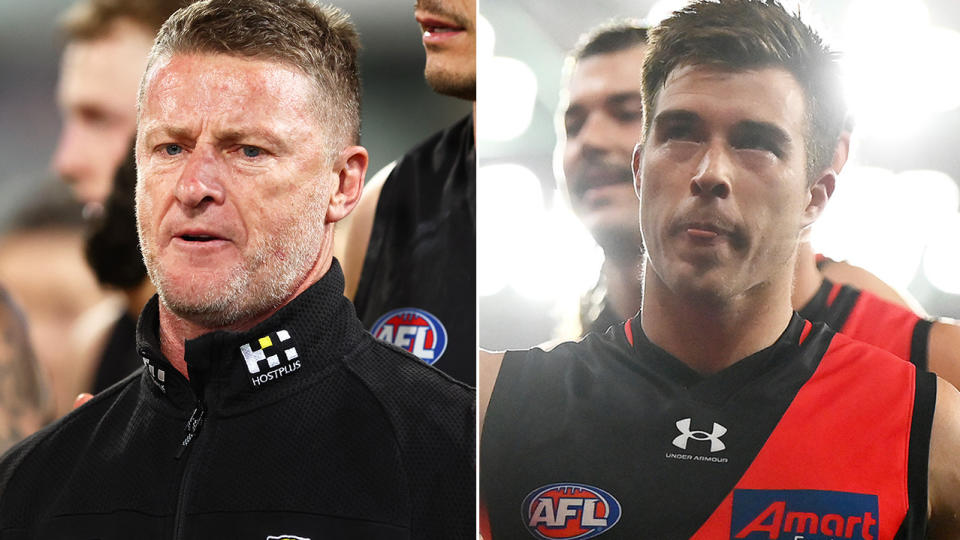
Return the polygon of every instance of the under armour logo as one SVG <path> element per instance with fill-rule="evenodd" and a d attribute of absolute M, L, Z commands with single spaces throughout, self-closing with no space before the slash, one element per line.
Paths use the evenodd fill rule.
<path fill-rule="evenodd" d="M 725 449 L 725 444 L 719 439 L 728 431 L 725 427 L 715 422 L 713 424 L 713 430 L 711 434 L 701 430 L 690 431 L 691 418 L 686 418 L 677 421 L 676 425 L 681 434 L 673 440 L 672 444 L 686 451 L 688 440 L 692 438 L 699 441 L 705 441 L 709 440 L 711 444 L 710 451 L 711 453 L 720 451 Z"/>

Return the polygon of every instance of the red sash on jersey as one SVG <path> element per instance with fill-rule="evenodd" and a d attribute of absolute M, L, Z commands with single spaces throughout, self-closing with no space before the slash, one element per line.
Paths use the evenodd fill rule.
<path fill-rule="evenodd" d="M 837 334 L 812 378 L 803 386 L 754 461 L 737 484 L 693 538 L 704 540 L 722 538 L 745 538 L 794 539 L 801 528 L 807 533 L 811 527 L 818 529 L 807 538 L 893 538 L 908 510 L 907 469 L 916 375 L 913 364 L 889 360 L 886 354 Z M 791 511 L 789 497 L 820 497 L 822 511 Z M 830 501 L 840 501 L 839 507 L 855 506 L 874 497 L 874 510 L 844 512 L 843 508 L 829 510 Z M 734 500 L 738 489 L 742 500 L 752 497 L 755 506 L 745 509 L 735 507 Z M 732 525 L 737 512 L 740 526 Z"/>
<path fill-rule="evenodd" d="M 914 328 L 920 318 L 910 310 L 883 300 L 867 291 L 861 291 L 859 298 L 852 310 L 843 327 L 840 331 L 858 340 L 875 345 L 892 352 L 902 359 L 911 360 L 911 345 Z"/>

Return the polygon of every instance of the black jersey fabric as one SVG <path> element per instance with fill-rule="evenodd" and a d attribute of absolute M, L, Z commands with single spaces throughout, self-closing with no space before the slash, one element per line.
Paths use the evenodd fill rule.
<path fill-rule="evenodd" d="M 476 189 L 475 152 L 472 114 L 452 126 L 432 136 L 399 159 L 385 182 L 379 197 L 369 243 L 355 300 L 358 315 L 368 329 L 379 335 L 382 328 L 373 328 L 380 318 L 396 309 L 409 308 L 426 311 L 438 319 L 446 333 L 446 349 L 428 362 L 472 387 L 475 383 L 476 335 Z M 412 341 L 399 336 L 393 342 L 414 352 Z"/>
<path fill-rule="evenodd" d="M 807 320 L 824 322 L 832 328 L 859 341 L 879 347 L 909 361 L 921 370 L 929 370 L 929 337 L 934 321 L 920 317 L 907 308 L 887 301 L 867 291 L 860 290 L 850 285 L 835 283 L 825 277 L 817 292 L 798 312 Z"/>
<path fill-rule="evenodd" d="M 776 343 L 713 375 L 702 375 L 646 339 L 637 317 L 609 329 L 605 335 L 589 334 L 580 342 L 563 344 L 552 350 L 511 351 L 505 354 L 485 419 L 480 452 L 480 488 L 494 540 L 533 538 L 673 539 L 734 537 L 747 528 L 736 520 L 746 512 L 736 497 L 768 496 L 771 501 L 809 498 L 811 492 L 837 507 L 874 501 L 874 477 L 883 477 L 879 508 L 887 538 L 922 538 L 926 508 L 926 464 L 936 384 L 933 374 L 916 372 L 912 366 L 879 349 L 841 337 L 823 324 L 813 325 L 796 315 Z M 739 538 L 794 538 L 798 525 L 770 514 L 753 521 L 759 532 Z M 859 386 L 856 398 L 833 399 L 836 393 L 868 374 L 890 371 Z M 834 431 L 833 418 L 841 412 L 871 419 Z M 812 463 L 833 463 L 828 470 L 804 470 Z M 890 512 L 890 507 L 909 500 L 909 511 Z M 871 412 L 891 421 L 892 428 L 886 430 Z M 874 402 L 860 404 L 859 396 L 875 394 Z M 818 422 L 828 423 L 827 432 L 818 432 Z M 881 431 L 893 441 L 885 448 Z M 868 356 L 871 363 L 847 359 Z M 537 532 L 533 526 L 553 523 Z M 909 461 L 909 481 L 903 466 Z M 805 538 L 827 538 L 813 533 Z"/>
<path fill-rule="evenodd" d="M 0 539 L 252 539 L 284 538 L 405 539 L 474 539 L 474 394 L 471 389 L 394 347 L 373 339 L 356 318 L 351 303 L 342 296 L 343 276 L 336 262 L 322 279 L 268 319 L 247 332 L 216 331 L 185 343 L 189 382 L 159 352 L 157 297 L 148 303 L 138 323 L 138 348 L 146 367 L 108 389 L 78 409 L 19 444 L 0 460 Z"/>
<path fill-rule="evenodd" d="M 610 326 L 623 322 L 623 318 L 618 315 L 611 306 L 607 296 L 607 288 L 602 277 L 600 282 L 591 290 L 581 297 L 580 306 L 580 322 L 583 336 L 589 333 L 603 334 Z"/>
<path fill-rule="evenodd" d="M 137 353 L 136 340 L 136 320 L 125 310 L 111 328 L 107 342 L 101 355 L 94 376 L 92 392 L 95 394 L 100 392 L 124 378 L 140 368 L 142 364 Z"/>

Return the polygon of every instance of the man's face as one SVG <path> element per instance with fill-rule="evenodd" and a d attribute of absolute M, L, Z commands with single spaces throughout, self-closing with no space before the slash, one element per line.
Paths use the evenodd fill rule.
<path fill-rule="evenodd" d="M 63 55 L 58 90 L 58 100 L 63 118 L 62 130 L 53 159 L 54 170 L 73 188 L 76 198 L 84 203 L 102 204 L 110 191 L 114 174 L 128 151 L 136 128 L 136 103 L 138 87 L 154 37 L 144 28 L 129 21 L 119 20 L 106 36 L 89 40 L 72 41 L 66 47 Z"/>
<path fill-rule="evenodd" d="M 642 132 L 642 104 L 640 71 L 647 45 L 640 45 L 612 53 L 589 56 L 579 61 L 572 72 L 567 90 L 569 103 L 563 114 L 563 133 L 560 138 L 566 187 L 574 211 L 598 242 L 603 245 L 606 239 L 633 238 L 638 234 L 637 217 L 639 206 L 632 184 L 631 158 L 633 149 Z"/>
<path fill-rule="evenodd" d="M 439 93 L 475 101 L 476 82 L 476 0 L 416 0 L 415 16 L 423 32 L 423 42 L 426 53 L 425 77 L 432 88 Z"/>
<path fill-rule="evenodd" d="M 239 58 L 220 54 L 174 55 L 168 62 L 152 69 L 145 87 L 136 150 L 138 174 L 137 199 L 138 228 L 147 268 L 165 306 L 180 317 L 211 329 L 254 318 L 281 304 L 300 286 L 317 263 L 326 232 L 324 228 L 328 193 L 338 177 L 327 156 L 330 144 L 316 114 L 317 93 L 309 78 L 297 69 L 269 61 Z"/>
<path fill-rule="evenodd" d="M 773 68 L 733 72 L 702 66 L 686 66 L 672 71 L 656 101 L 652 126 L 640 158 L 641 229 L 653 272 L 670 290 L 714 300 L 729 299 L 792 275 L 792 261 L 802 227 L 811 223 L 817 214 L 809 205 L 812 196 L 805 179 L 804 114 L 804 93 L 792 75 L 783 69 Z"/>

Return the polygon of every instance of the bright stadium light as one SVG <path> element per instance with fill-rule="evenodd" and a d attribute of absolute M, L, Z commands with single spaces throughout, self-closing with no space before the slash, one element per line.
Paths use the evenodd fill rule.
<path fill-rule="evenodd" d="M 491 58 L 494 54 L 496 38 L 496 33 L 494 28 L 484 16 L 479 14 L 477 24 L 477 34 L 476 53 L 478 58 Z"/>
<path fill-rule="evenodd" d="M 816 250 L 834 258 L 844 259 L 868 269 L 888 283 L 899 288 L 906 289 L 915 274 L 927 245 L 942 226 L 944 219 L 955 214 L 960 197 L 956 183 L 951 177 L 939 171 L 921 170 L 907 171 L 897 174 L 887 169 L 849 165 L 838 179 L 836 190 L 823 215 L 813 227 L 812 244 Z"/>
<path fill-rule="evenodd" d="M 944 219 L 941 226 L 933 233 L 923 257 L 923 266 L 924 276 L 934 287 L 949 294 L 960 295 L 960 252 L 957 237 L 960 232 L 960 214 L 954 213 Z"/>
<path fill-rule="evenodd" d="M 527 298 L 541 300 L 573 300 L 594 284 L 602 261 L 602 253 L 576 218 L 563 204 L 545 205 L 540 181 L 532 171 L 520 165 L 507 163 L 480 167 L 478 174 L 478 292 L 480 296 L 490 296 L 509 286 Z M 555 191 L 552 200 L 558 200 Z"/>
<path fill-rule="evenodd" d="M 674 11 L 684 8 L 691 0 L 657 0 L 649 10 L 644 20 L 648 24 L 653 26 L 659 23 L 671 15 Z"/>
<path fill-rule="evenodd" d="M 557 300 L 568 305 L 576 301 L 583 292 L 595 285 L 603 259 L 602 252 L 580 222 L 564 204 L 553 204 L 533 223 L 538 239 L 527 247 L 528 263 L 517 270 L 513 283 L 517 291 L 529 298 L 541 300 Z M 559 200 L 558 195 L 554 190 L 553 201 Z"/>
<path fill-rule="evenodd" d="M 960 63 L 960 32 L 931 24 L 927 7 L 921 0 L 855 0 L 850 7 L 844 33 L 845 39 L 843 64 L 846 78 L 847 96 L 860 130 L 889 138 L 909 136 L 925 125 L 933 116 L 960 106 L 960 72 L 944 67 Z"/>
<path fill-rule="evenodd" d="M 536 76 L 531 68 L 524 62 L 514 58 L 496 56 L 481 61 L 478 69 L 482 75 L 478 81 L 478 114 L 483 120 L 477 123 L 477 132 L 479 140 L 498 141 L 505 141 L 513 139 L 524 133 L 530 125 L 535 107 L 538 86 Z"/>
<path fill-rule="evenodd" d="M 501 291 L 513 278 L 515 266 L 524 264 L 528 254 L 527 247 L 535 242 L 534 230 L 538 217 L 544 213 L 543 197 L 540 181 L 534 173 L 524 166 L 510 163 L 482 166 L 478 169 L 477 184 L 477 265 L 478 295 L 489 296 Z"/>

